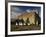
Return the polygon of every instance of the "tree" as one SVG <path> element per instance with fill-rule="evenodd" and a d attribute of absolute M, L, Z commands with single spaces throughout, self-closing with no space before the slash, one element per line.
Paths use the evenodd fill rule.
<path fill-rule="evenodd" d="M 29 22 L 30 24 L 29 18 L 27 18 L 26 23 L 27 26 Z"/>
<path fill-rule="evenodd" d="M 18 23 L 16 24 L 19 25 L 19 19 L 15 19 L 17 20 L 14 22 Z"/>
<path fill-rule="evenodd" d="M 23 18 L 21 19 L 22 25 L 24 25 L 24 21 Z"/>

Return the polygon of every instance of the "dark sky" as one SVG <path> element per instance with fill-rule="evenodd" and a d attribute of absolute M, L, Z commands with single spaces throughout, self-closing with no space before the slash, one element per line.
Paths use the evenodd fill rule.
<path fill-rule="evenodd" d="M 35 10 L 36 8 L 39 13 L 41 11 L 41 7 L 31 6 L 10 6 L 13 8 L 12 11 L 17 12 L 23 12 L 27 10 L 33 10 L 34 9 Z M 17 9 L 18 9 L 18 10 L 17 11 Z"/>
<path fill-rule="evenodd" d="M 39 11 L 39 16 L 41 16 L 41 7 L 33 6 L 11 6 L 11 18 L 13 18 L 18 15 L 21 15 L 22 13 L 29 12 L 33 10 L 37 10 L 38 11 L 37 14 Z"/>

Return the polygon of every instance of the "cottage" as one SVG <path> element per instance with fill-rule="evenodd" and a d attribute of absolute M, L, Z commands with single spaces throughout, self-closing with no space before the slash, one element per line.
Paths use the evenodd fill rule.
<path fill-rule="evenodd" d="M 17 25 L 33 25 L 31 24 L 35 25 L 39 25 L 40 23 L 40 19 L 39 15 L 35 12 L 31 11 L 33 12 L 27 13 L 27 12 L 22 14 L 22 15 L 17 16 L 15 20 L 14 19 L 14 24 Z M 13 22 L 12 21 L 12 23 L 13 23 Z"/>
<path fill-rule="evenodd" d="M 28 25 L 32 25 L 32 24 L 36 25 L 40 24 L 40 19 L 39 15 L 35 12 L 31 12 L 29 13 L 25 13 L 17 17 L 20 19 L 23 19 L 25 21 L 24 25 L 27 25 L 25 24 L 27 19 L 28 17 L 30 22 L 29 21 Z"/>

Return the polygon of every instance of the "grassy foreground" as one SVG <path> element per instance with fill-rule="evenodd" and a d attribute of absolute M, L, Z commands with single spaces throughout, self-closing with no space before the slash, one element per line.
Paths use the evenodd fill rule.
<path fill-rule="evenodd" d="M 40 30 L 42 28 L 40 26 L 32 25 L 18 25 L 20 26 L 16 25 L 11 25 L 11 31 L 23 31 L 34 30 Z"/>

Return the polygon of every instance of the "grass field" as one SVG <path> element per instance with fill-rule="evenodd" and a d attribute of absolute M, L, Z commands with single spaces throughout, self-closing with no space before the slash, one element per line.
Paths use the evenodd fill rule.
<path fill-rule="evenodd" d="M 11 25 L 11 31 L 23 31 L 34 30 L 40 30 L 41 28 L 41 26 L 31 25 L 18 25 L 20 26 L 16 25 Z"/>

